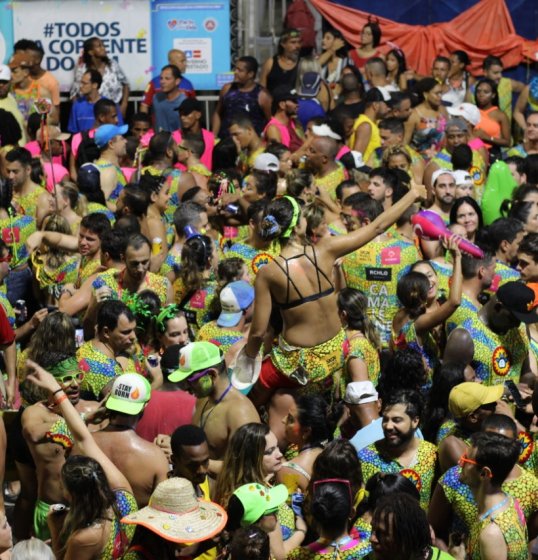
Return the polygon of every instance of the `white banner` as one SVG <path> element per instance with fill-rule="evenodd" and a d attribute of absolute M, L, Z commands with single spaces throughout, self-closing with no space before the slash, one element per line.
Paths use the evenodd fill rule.
<path fill-rule="evenodd" d="M 131 90 L 143 90 L 152 76 L 150 45 L 150 3 L 146 0 L 57 0 L 53 2 L 49 0 L 27 0 L 13 2 L 13 24 L 15 41 L 24 38 L 39 41 L 45 52 L 43 66 L 52 72 L 59 81 L 62 91 L 69 91 L 84 41 L 92 37 L 99 37 L 106 47 L 108 56 L 117 60 L 128 78 Z"/>

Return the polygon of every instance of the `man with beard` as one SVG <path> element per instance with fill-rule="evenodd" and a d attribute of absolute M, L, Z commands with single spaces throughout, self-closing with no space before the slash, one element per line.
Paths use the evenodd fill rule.
<path fill-rule="evenodd" d="M 202 341 L 190 343 L 181 349 L 178 369 L 169 375 L 169 381 L 180 384 L 182 388 L 195 396 L 197 400 L 192 423 L 205 431 L 209 447 L 210 458 L 215 460 L 222 459 L 230 439 L 237 429 L 243 425 L 252 422 L 260 422 L 259 416 L 253 404 L 248 398 L 233 387 L 229 379 L 226 365 L 222 353 L 218 347 L 211 343 Z"/>
<path fill-rule="evenodd" d="M 102 302 L 98 310 L 94 338 L 82 344 L 77 353 L 79 367 L 85 374 L 81 387 L 82 395 L 89 400 L 98 400 L 101 392 L 109 381 L 122 374 L 123 370 L 117 358 L 124 353 L 132 351 L 136 338 L 136 321 L 134 315 L 124 302 L 114 300 Z"/>
<path fill-rule="evenodd" d="M 272 116 L 263 132 L 267 142 L 273 142 L 280 143 L 286 146 L 292 153 L 298 150 L 303 144 L 303 140 L 299 135 L 296 120 L 298 104 L 298 98 L 295 91 L 286 86 L 279 86 L 273 91 Z"/>
<path fill-rule="evenodd" d="M 51 213 L 54 207 L 52 197 L 47 191 L 33 181 L 31 177 L 32 154 L 25 148 L 15 148 L 5 155 L 7 177 L 11 182 L 13 190 L 12 202 L 15 209 L 20 214 L 33 217 L 36 221 L 37 228 L 41 228 L 44 218 Z"/>
<path fill-rule="evenodd" d="M 433 193 L 434 199 L 432 206 L 427 210 L 437 213 L 448 226 L 449 220 L 450 211 L 455 199 L 456 184 L 454 176 L 452 172 L 446 169 L 437 169 L 432 176 Z"/>
<path fill-rule="evenodd" d="M 185 344 L 175 344 L 166 348 L 160 360 L 160 369 L 162 373 L 163 383 L 158 389 L 153 390 L 151 398 L 144 410 L 144 414 L 137 424 L 135 430 L 138 435 L 147 441 L 153 442 L 159 434 L 170 436 L 176 428 L 190 423 L 194 412 L 195 398 L 181 389 L 178 384 L 170 382 L 169 377 L 172 372 L 176 371 L 179 366 L 179 360 L 180 350 Z M 156 321 L 163 321 L 177 313 L 177 309 L 175 305 L 164 307 Z"/>
<path fill-rule="evenodd" d="M 435 155 L 426 167 L 424 173 L 424 183 L 429 190 L 433 183 L 432 178 L 435 171 L 442 168 L 451 170 L 453 169 L 452 156 L 454 150 L 457 146 L 469 143 L 469 129 L 466 121 L 460 117 L 450 119 L 447 123 L 445 131 L 445 147 Z M 483 158 L 478 151 L 472 150 L 472 163 L 471 167 L 468 171 L 473 179 L 476 194 L 480 203 L 486 177 L 486 165 Z"/>
<path fill-rule="evenodd" d="M 333 201 L 336 201 L 336 188 L 340 183 L 348 178 L 346 169 L 339 163 L 335 160 L 338 150 L 337 140 L 328 136 L 315 136 L 310 145 L 307 152 L 307 167 L 314 175 L 314 181 L 315 185 L 318 189 L 322 189 L 330 196 Z"/>
<path fill-rule="evenodd" d="M 109 423 L 105 428 L 93 434 L 95 441 L 107 456 L 126 477 L 131 486 L 139 508 L 145 507 L 148 503 L 151 495 L 157 484 L 167 478 L 169 467 L 168 461 L 160 448 L 137 435 L 135 429 L 151 396 L 151 389 L 149 381 L 137 373 L 125 373 L 115 379 L 105 406 Z"/>
<path fill-rule="evenodd" d="M 30 253 L 39 247 L 43 242 L 50 246 L 57 247 L 69 251 L 78 252 L 80 259 L 78 267 L 77 279 L 73 287 L 78 290 L 84 282 L 97 271 L 101 264 L 101 240 L 106 233 L 110 232 L 111 228 L 110 221 L 103 213 L 90 213 L 81 220 L 78 237 L 56 232 L 39 231 L 34 233 L 28 238 L 26 245 Z M 66 286 L 66 291 L 72 295 L 72 288 Z"/>
<path fill-rule="evenodd" d="M 423 407 L 420 396 L 417 392 L 408 390 L 399 390 L 390 395 L 382 403 L 382 424 L 384 439 L 377 442 L 359 451 L 358 456 L 360 460 L 363 479 L 365 483 L 377 472 L 392 473 L 398 472 L 412 481 L 420 492 L 420 502 L 423 509 L 427 509 L 430 499 L 437 458 L 436 446 L 415 436 L 420 423 Z"/>
<path fill-rule="evenodd" d="M 485 231 L 485 238 L 487 243 L 491 245 L 491 249 L 495 254 L 496 264 L 494 277 L 488 293 L 495 293 L 499 287 L 509 281 L 516 281 L 520 279 L 521 275 L 515 268 L 518 263 L 518 253 L 520 244 L 525 237 L 524 225 L 518 220 L 514 218 L 499 218 L 489 225 Z M 538 238 L 537 234 L 529 234 L 534 236 Z"/>
<path fill-rule="evenodd" d="M 413 177 L 417 183 L 421 183 L 424 172 L 424 160 L 413 148 L 408 145 L 403 145 L 404 137 L 404 127 L 403 120 L 395 116 L 391 116 L 380 121 L 378 125 L 381 141 L 381 146 L 374 151 L 368 163 L 372 168 L 378 167 L 382 164 L 384 152 L 394 146 L 402 147 L 409 156 L 411 160 L 411 172 Z"/>
<path fill-rule="evenodd" d="M 181 74 L 178 68 L 173 65 L 168 65 L 161 68 L 160 81 L 160 91 L 154 95 L 152 102 L 152 106 L 154 117 L 154 130 L 172 132 L 180 128 L 180 123 L 178 111 L 180 106 L 187 97 L 179 88 L 179 84 L 181 79 Z"/>
<path fill-rule="evenodd" d="M 449 319 L 449 325 L 467 330 L 471 337 L 464 340 L 448 338 L 444 354 L 461 355 L 472 355 L 471 367 L 475 370 L 477 380 L 488 386 L 502 384 L 508 380 L 519 382 L 522 372 L 529 371 L 528 357 L 530 345 L 526 326 L 538 322 L 535 290 L 519 282 L 510 281 L 501 286 L 485 305 L 477 311 L 461 313 L 461 306 Z M 454 320 L 456 313 L 459 317 Z"/>
<path fill-rule="evenodd" d="M 65 452 L 73 446 L 71 435 L 56 406 L 50 397 L 27 407 L 22 416 L 22 431 L 35 464 L 37 483 L 37 499 L 34 512 L 34 535 L 43 540 L 50 539 L 50 534 L 47 521 L 50 504 L 63 502 L 63 489 L 61 481 L 61 470 L 65 460 Z M 57 380 L 71 402 L 80 413 L 87 413 L 96 409 L 98 404 L 80 399 L 80 385 L 84 375 L 80 370 L 76 358 L 63 353 L 51 352 L 42 364 Z"/>
<path fill-rule="evenodd" d="M 148 239 L 140 234 L 134 234 L 128 239 L 123 257 L 124 268 L 121 270 L 111 269 L 97 276 L 92 285 L 93 293 L 84 321 L 84 327 L 86 334 L 93 331 L 95 313 L 98 307 L 98 303 L 110 299 L 116 299 L 120 300 L 128 294 L 136 294 L 149 289 L 159 296 L 162 305 L 173 303 L 173 293 L 171 285 L 168 279 L 156 274 L 149 272 L 151 256 L 151 245 Z"/>
<path fill-rule="evenodd" d="M 242 114 L 248 115 L 257 134 L 261 134 L 267 122 L 271 117 L 271 97 L 268 91 L 261 85 L 255 81 L 258 68 L 258 62 L 254 57 L 244 56 L 237 60 L 234 70 L 234 82 L 224 85 L 220 91 L 218 103 L 212 117 L 212 132 L 223 139 L 229 136 L 229 130 L 233 119 Z"/>
<path fill-rule="evenodd" d="M 261 70 L 260 83 L 269 90 L 270 94 L 274 96 L 279 86 L 283 86 L 289 89 L 295 87 L 297 76 L 298 65 L 301 48 L 301 32 L 297 29 L 284 29 L 280 39 L 277 54 L 265 61 Z"/>

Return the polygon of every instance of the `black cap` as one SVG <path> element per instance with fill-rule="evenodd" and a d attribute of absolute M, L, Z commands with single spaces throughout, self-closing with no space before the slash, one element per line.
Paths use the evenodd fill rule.
<path fill-rule="evenodd" d="M 274 91 L 272 92 L 273 96 L 273 102 L 277 103 L 288 100 L 297 101 L 298 97 L 295 89 L 292 89 L 288 86 L 281 85 L 281 86 L 276 87 Z"/>
<path fill-rule="evenodd" d="M 194 98 L 186 98 L 176 110 L 182 115 L 188 115 L 194 111 L 202 112 L 202 103 L 198 100 Z"/>
<path fill-rule="evenodd" d="M 165 373 L 171 373 L 179 368 L 180 349 L 184 346 L 180 344 L 177 344 L 167 347 L 161 358 L 160 364 L 161 370 L 166 377 L 169 377 Z"/>
<path fill-rule="evenodd" d="M 91 191 L 100 188 L 100 171 L 98 167 L 92 163 L 84 163 L 79 169 L 77 173 L 77 185 L 81 191 Z"/>
<path fill-rule="evenodd" d="M 501 286 L 496 292 L 497 300 L 513 314 L 516 318 L 525 323 L 529 324 L 538 322 L 538 317 L 537 310 L 538 300 L 535 291 L 523 283 L 518 281 L 511 281 Z"/>

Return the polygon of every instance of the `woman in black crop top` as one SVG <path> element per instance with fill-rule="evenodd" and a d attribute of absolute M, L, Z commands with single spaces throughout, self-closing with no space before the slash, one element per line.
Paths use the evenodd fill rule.
<path fill-rule="evenodd" d="M 371 223 L 346 235 L 323 238 L 313 247 L 306 238 L 306 221 L 296 200 L 287 196 L 272 201 L 267 208 L 262 224 L 262 235 L 267 239 L 278 239 L 281 245 L 281 254 L 273 261 L 259 270 L 255 283 L 255 306 L 248 342 L 239 354 L 234 371 L 234 379 L 244 383 L 255 380 L 256 359 L 266 335 L 273 306 L 279 308 L 284 326 L 278 342 L 263 362 L 260 375 L 250 396 L 256 405 L 265 404 L 277 388 L 295 388 L 308 384 L 319 384 L 322 390 L 330 389 L 332 379 L 343 367 L 343 347 L 344 335 L 339 317 L 332 279 L 333 268 L 336 260 L 358 249 L 386 230 L 416 199 L 425 195 L 425 187 L 414 185 L 411 191 Z"/>

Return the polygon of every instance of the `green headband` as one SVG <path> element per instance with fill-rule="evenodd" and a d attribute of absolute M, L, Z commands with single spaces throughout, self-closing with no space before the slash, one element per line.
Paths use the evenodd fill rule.
<path fill-rule="evenodd" d="M 151 317 L 151 311 L 148 304 L 143 301 L 137 293 L 131 293 L 128 291 L 126 289 L 122 295 L 122 300 L 132 312 L 135 316 L 140 317 Z"/>
<path fill-rule="evenodd" d="M 286 195 L 283 198 L 288 200 L 291 204 L 293 208 L 293 214 L 292 219 L 289 226 L 281 236 L 281 238 L 289 238 L 291 235 L 299 220 L 300 214 L 300 207 L 297 201 L 292 197 Z"/>
<path fill-rule="evenodd" d="M 165 332 L 165 321 L 173 318 L 177 315 L 180 310 L 176 304 L 169 304 L 161 309 L 156 319 L 156 321 L 159 331 L 163 333 Z"/>
<path fill-rule="evenodd" d="M 48 370 L 54 377 L 61 378 L 75 371 L 80 371 L 80 369 L 76 357 L 69 357 L 59 362 L 53 366 L 48 368 Z"/>

